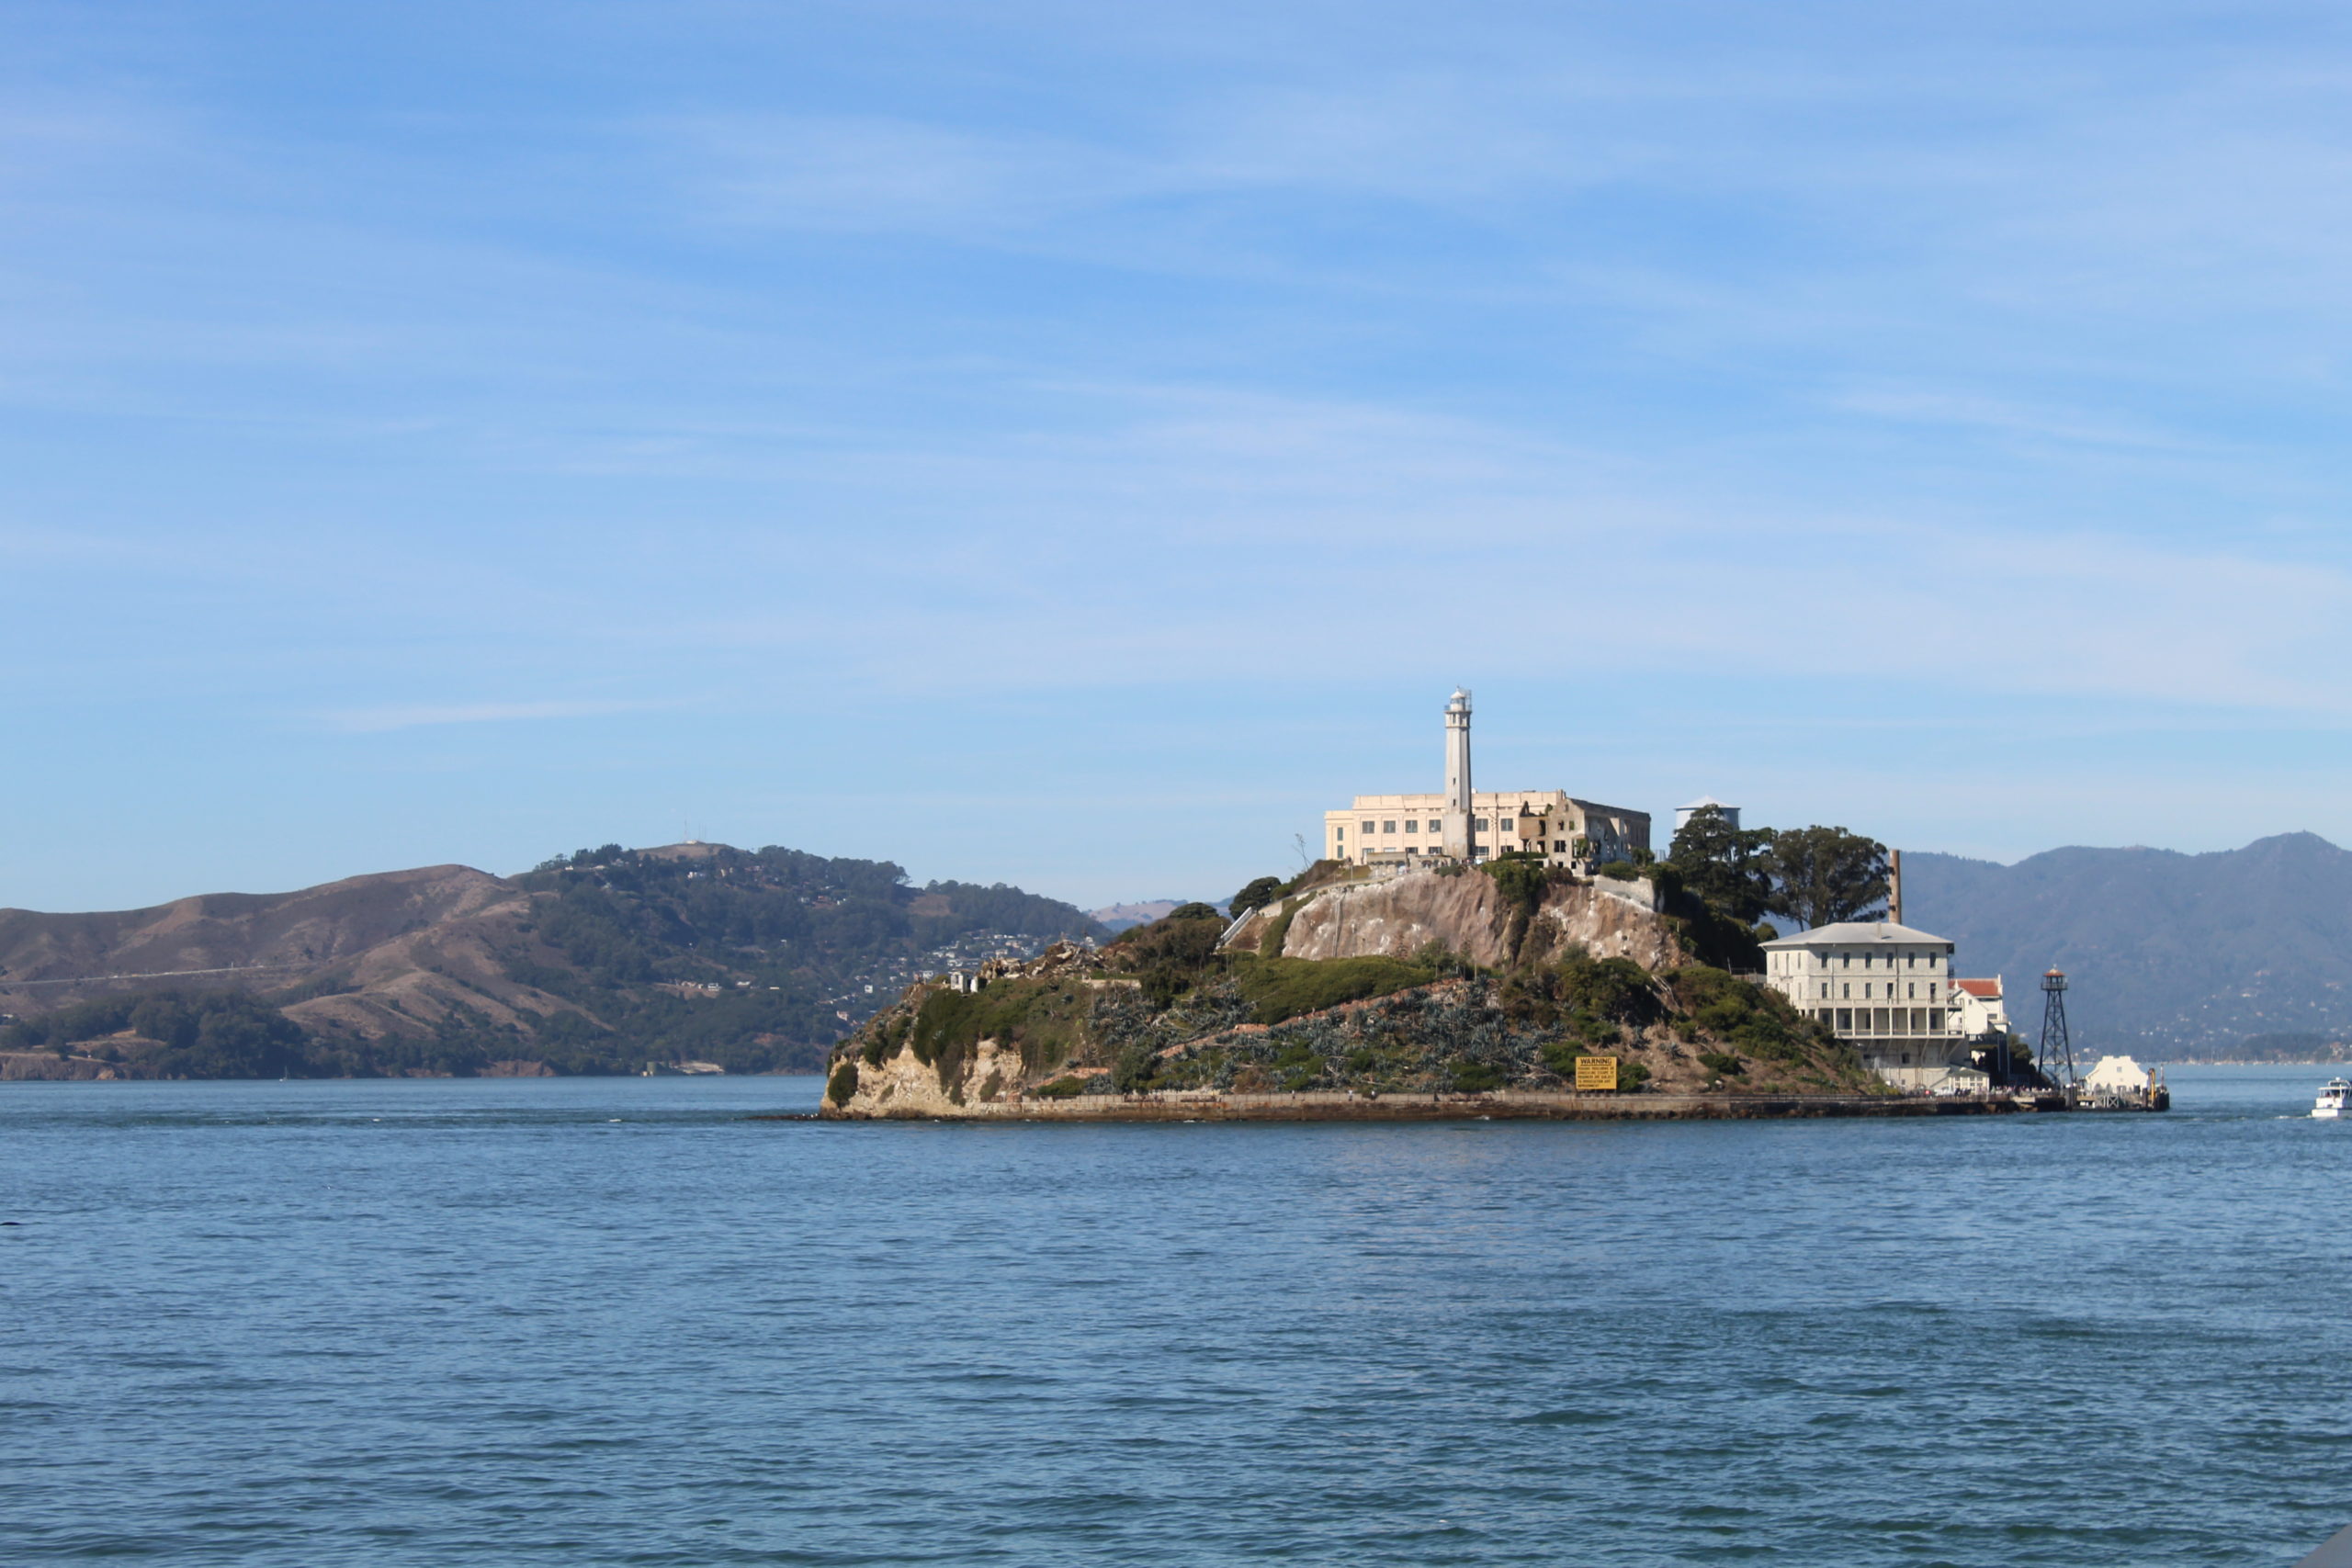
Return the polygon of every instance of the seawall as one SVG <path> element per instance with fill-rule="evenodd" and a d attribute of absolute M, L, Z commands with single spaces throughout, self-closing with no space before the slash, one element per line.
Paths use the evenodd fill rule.
<path fill-rule="evenodd" d="M 873 1120 L 1067 1122 L 1562 1120 L 1627 1121 L 1954 1116 L 2027 1112 L 2039 1109 L 2032 1099 L 1903 1097 L 1891 1095 L 1617 1094 L 1501 1090 L 1480 1094 L 1410 1093 L 1364 1095 L 1342 1091 L 1257 1094 L 1202 1091 L 975 1101 L 947 1111 L 910 1107 L 870 1113 L 823 1110 L 826 1120 Z"/>

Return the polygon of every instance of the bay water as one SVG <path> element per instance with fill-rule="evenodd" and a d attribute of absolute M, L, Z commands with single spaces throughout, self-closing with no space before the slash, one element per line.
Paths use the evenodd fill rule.
<path fill-rule="evenodd" d="M 762 1120 L 814 1107 L 816 1078 L 0 1085 L 0 1561 L 278 1564 L 1156 1563 L 2280 1565 L 2352 1520 L 2352 1128 L 2305 1117 L 2324 1067 L 2177 1067 L 2169 1115 L 1681 1124 L 967 1126 Z"/>

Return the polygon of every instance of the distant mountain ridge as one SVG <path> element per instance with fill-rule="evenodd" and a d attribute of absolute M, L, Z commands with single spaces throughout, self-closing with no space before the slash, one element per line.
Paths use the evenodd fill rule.
<path fill-rule="evenodd" d="M 0 1008 L 21 1021 L 0 1033 L 0 1076 L 188 1076 L 631 1071 L 651 1062 L 709 1061 L 739 1072 L 815 1066 L 834 1039 L 893 999 L 910 978 L 1069 938 L 1106 934 L 1078 908 L 1001 885 L 910 884 L 896 864 L 692 842 L 644 850 L 587 850 L 508 878 L 454 864 L 360 876 L 281 895 L 206 895 L 140 910 L 76 915 L 0 908 Z"/>
<path fill-rule="evenodd" d="M 2352 853 L 2309 831 L 2263 838 L 2238 850 L 2196 854 L 2144 848 L 2052 850 L 2007 866 L 1939 853 L 1905 852 L 1903 860 L 1906 923 L 1954 940 L 1961 974 L 2004 976 L 2013 1026 L 2030 1039 L 2038 1037 L 2041 1015 L 2041 974 L 2053 965 L 2069 975 L 2069 1018 L 2078 1054 L 2111 1050 L 2154 1057 L 2236 1055 L 2252 1035 L 2314 1036 L 2314 1056 L 2325 1040 L 2352 1032 Z"/>

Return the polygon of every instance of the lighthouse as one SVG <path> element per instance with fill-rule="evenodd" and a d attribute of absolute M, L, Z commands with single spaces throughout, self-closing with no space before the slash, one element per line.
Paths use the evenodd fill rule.
<path fill-rule="evenodd" d="M 1473 859 L 1473 790 L 1470 730 L 1472 702 L 1470 691 L 1457 686 L 1445 709 L 1446 743 L 1445 784 L 1442 840 L 1443 854 L 1465 863 Z"/>

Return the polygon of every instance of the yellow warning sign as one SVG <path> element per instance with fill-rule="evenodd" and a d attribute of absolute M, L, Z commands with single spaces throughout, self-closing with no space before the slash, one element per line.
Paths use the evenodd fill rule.
<path fill-rule="evenodd" d="M 1580 1056 L 1575 1059 L 1575 1088 L 1579 1091 L 1598 1090 L 1615 1091 L 1618 1088 L 1619 1060 L 1612 1056 Z"/>

